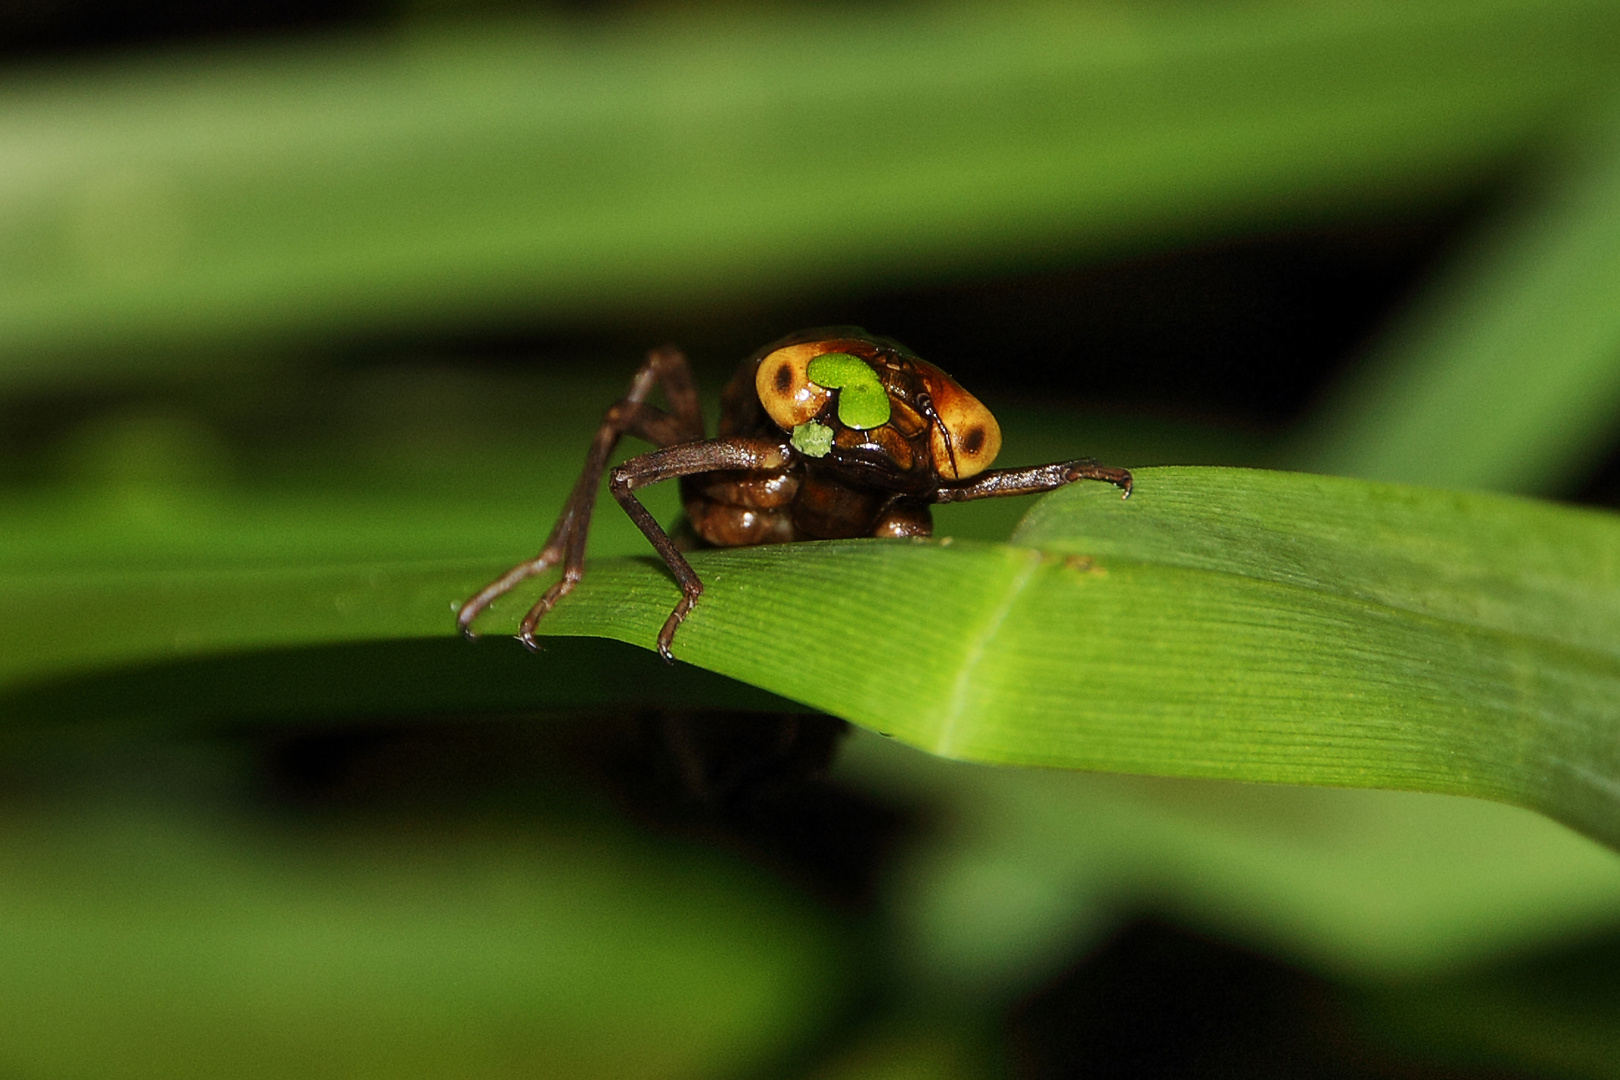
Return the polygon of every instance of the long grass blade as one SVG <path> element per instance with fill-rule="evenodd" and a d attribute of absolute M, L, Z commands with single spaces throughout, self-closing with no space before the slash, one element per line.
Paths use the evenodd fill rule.
<path fill-rule="evenodd" d="M 996 7 L 904 5 L 872 11 L 695 14 L 616 21 L 610 29 L 542 22 L 375 40 L 334 40 L 12 74 L 0 99 L 0 370 L 15 379 L 116 364 L 175 362 L 175 348 L 211 342 L 548 318 L 707 298 L 943 273 L 1037 250 L 1065 257 L 1311 218 L 1449 190 L 1482 176 L 1608 75 L 1620 44 L 1620 13 L 1599 0 L 1494 0 L 1488 3 L 1252 5 L 1127 9 L 1032 3 Z"/>
<path fill-rule="evenodd" d="M 1497 496 L 1458 494 L 1306 475 L 1214 469 L 1147 469 L 1129 502 L 1095 485 L 1064 489 L 1040 502 L 1010 543 L 853 541 L 699 553 L 692 559 L 708 590 L 676 641 L 680 658 L 946 756 L 971 760 L 1156 774 L 1421 790 L 1491 797 L 1539 809 L 1615 845 L 1620 836 L 1620 523 L 1608 515 Z M 105 667 L 236 651 L 448 635 L 452 605 L 493 567 L 407 563 L 392 566 L 34 575 L 6 580 L 0 639 L 6 681 L 17 689 Z M 596 562 L 583 584 L 543 625 L 548 634 L 605 636 L 649 648 L 677 593 L 662 566 L 649 558 Z M 490 619 L 489 632 L 511 629 L 526 602 L 518 597 Z"/>

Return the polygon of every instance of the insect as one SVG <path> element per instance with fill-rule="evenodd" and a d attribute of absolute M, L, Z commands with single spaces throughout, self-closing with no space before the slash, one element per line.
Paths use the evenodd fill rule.
<path fill-rule="evenodd" d="M 517 637 L 533 649 L 536 624 L 583 578 L 586 540 L 600 479 L 621 436 L 631 434 L 657 447 L 612 469 L 608 489 L 664 560 L 683 593 L 657 636 L 658 651 L 669 662 L 674 635 L 702 593 L 704 586 L 677 545 L 635 496 L 637 488 L 677 477 L 690 528 L 700 545 L 726 547 L 820 539 L 931 536 L 931 504 L 1044 492 L 1084 478 L 1112 483 L 1131 495 L 1132 474 L 1087 458 L 1018 469 L 989 469 L 1001 446 L 1001 430 L 989 410 L 945 373 L 898 343 L 854 327 L 830 327 L 800 332 L 766 346 L 745 360 L 723 392 L 718 438 L 706 438 L 694 381 L 684 355 L 672 347 L 654 349 L 634 377 L 627 395 L 607 410 L 577 482 L 541 552 L 518 564 L 467 600 L 458 611 L 458 626 L 467 637 L 477 616 L 521 581 L 561 564 L 562 573 L 522 620 Z M 665 409 L 647 403 L 655 385 L 663 390 Z"/>

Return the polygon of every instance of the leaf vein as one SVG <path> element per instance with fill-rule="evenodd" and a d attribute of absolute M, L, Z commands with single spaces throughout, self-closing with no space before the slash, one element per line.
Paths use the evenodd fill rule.
<path fill-rule="evenodd" d="M 975 675 L 990 642 L 999 632 L 1019 597 L 1044 561 L 1040 551 L 1030 550 L 1024 560 L 1024 564 L 1008 585 L 1000 601 L 974 636 L 957 671 L 935 744 L 935 752 L 946 757 L 954 756 L 960 721 L 968 706 L 969 694 Z"/>

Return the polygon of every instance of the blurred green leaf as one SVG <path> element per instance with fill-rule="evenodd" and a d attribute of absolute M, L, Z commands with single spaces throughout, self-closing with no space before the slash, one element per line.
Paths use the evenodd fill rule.
<path fill-rule="evenodd" d="M 1017 996 L 1053 977 L 1087 947 L 1144 910 L 1338 979 L 1365 985 L 1454 974 L 1491 960 L 1606 930 L 1620 917 L 1620 855 L 1535 813 L 1479 800 L 1407 792 L 1313 788 L 986 767 L 927 758 L 866 736 L 852 741 L 840 762 L 840 774 L 864 786 L 915 802 L 947 799 L 952 810 L 938 834 L 903 856 L 891 887 L 890 906 L 918 982 Z"/>
<path fill-rule="evenodd" d="M 1531 492 L 1562 490 L 1580 479 L 1614 443 L 1620 401 L 1620 192 L 1620 104 L 1608 99 L 1564 127 L 1564 151 L 1543 169 L 1532 191 L 1451 260 L 1451 265 L 1354 374 L 1290 460 L 1306 468 L 1399 482 Z"/>
<path fill-rule="evenodd" d="M 1389 1038 L 1472 1069 L 1511 1070 L 1516 1075 L 1604 1079 L 1615 1076 L 1620 1046 L 1620 944 L 1611 930 L 1531 955 L 1510 955 L 1443 979 L 1427 979 L 1389 986 L 1364 988 L 1357 1002 L 1362 1021 Z"/>
<path fill-rule="evenodd" d="M 806 1080 L 985 1080 L 1006 1075 L 995 1054 L 998 1033 L 986 1030 L 982 1017 L 967 1017 L 932 1008 L 923 1015 L 907 1015 L 881 1024 L 857 1037 L 807 1074 Z"/>
<path fill-rule="evenodd" d="M 1548 134 L 1584 140 L 1529 213 L 1462 258 L 1455 284 L 1386 351 L 1396 375 L 1348 409 L 1317 466 L 1452 484 L 1531 488 L 1587 462 L 1612 417 L 1613 133 L 1566 122 L 1601 98 L 1620 56 L 1620 14 L 1600 0 L 960 8 L 697 13 L 397 34 L 12 72 L 0 124 L 0 385 L 184 363 L 180 350 L 239 342 L 549 320 L 1053 260 L 1306 221 L 1452 193 L 1498 171 Z M 151 725 L 448 711 L 812 703 L 932 751 L 979 761 L 1460 792 L 1535 806 L 1611 844 L 1620 843 L 1614 521 L 1552 506 L 1299 476 L 1147 469 L 1130 504 L 1096 488 L 1059 493 L 1000 545 L 1023 502 L 943 509 L 954 544 L 850 543 L 699 555 L 709 589 L 666 668 L 645 651 L 676 592 L 652 558 L 602 560 L 544 630 L 633 642 L 553 638 L 544 654 L 450 637 L 452 604 L 539 540 L 601 400 L 542 389 L 532 428 L 478 463 L 377 422 L 364 460 L 310 452 L 291 486 L 233 485 L 232 440 L 184 415 L 137 410 L 84 425 L 49 465 L 72 486 L 5 492 L 0 510 L 0 720 L 11 733 L 117 717 Z M 722 860 L 588 836 L 522 849 L 485 838 L 264 856 L 265 840 L 94 809 L 78 824 L 0 821 L 11 1071 L 170 1076 L 248 1060 L 268 1073 L 497 1073 L 515 1059 L 572 1075 L 701 1075 L 758 1062 L 814 1025 L 839 990 L 837 937 L 818 914 Z M 1418 795 L 1266 788 L 959 766 L 900 754 L 959 818 L 950 856 L 913 859 L 892 901 L 944 979 L 1024 978 L 1133 904 L 1358 976 L 1416 972 L 1598 925 L 1616 913 L 1615 858 L 1519 810 Z M 1502 986 L 1449 988 L 1420 1025 L 1450 1007 L 1528 1059 L 1602 1064 L 1609 1026 L 1559 1058 L 1543 1045 L 1567 1015 Z M 983 1047 L 927 1027 L 872 1036 L 828 1064 L 827 1075 L 975 1074 Z M 1063 425 L 1008 459 L 1059 459 L 1111 445 Z M 600 520 L 593 556 L 644 553 L 641 537 L 613 512 Z M 532 589 L 489 620 L 509 629 Z M 857 750 L 851 775 L 889 783 Z"/>
<path fill-rule="evenodd" d="M 652 14 L 600 23 L 541 21 L 84 64 L 10 75 L 0 101 L 0 354 L 9 380 L 174 359 L 180 346 L 283 336 L 542 319 L 883 278 L 931 276 L 1037 249 L 1052 257 L 1304 219 L 1457 188 L 1480 177 L 1611 73 L 1620 50 L 1620 12 L 1604 0 L 1438 0 L 1429 3 L 1229 4 L 1189 6 L 941 5 Z"/>
<path fill-rule="evenodd" d="M 1608 515 L 1498 497 L 1430 491 L 1315 476 L 1216 469 L 1145 469 L 1129 502 L 1098 485 L 1070 486 L 1038 502 L 1010 544 L 852 541 L 697 553 L 692 560 L 708 589 L 675 643 L 682 659 L 846 718 L 944 756 L 983 761 L 1189 776 L 1412 789 L 1492 797 L 1542 810 L 1612 844 L 1620 842 L 1620 746 L 1613 713 L 1620 649 L 1620 523 Z M 154 572 L 43 570 L 4 579 L 0 674 L 13 688 L 111 666 L 240 650 L 447 635 L 453 603 L 500 567 L 459 561 Z M 648 648 L 676 596 L 666 570 L 649 558 L 597 561 L 577 592 L 546 620 L 547 634 L 609 636 Z M 527 601 L 516 597 L 488 621 L 487 632 L 510 630 Z"/>
<path fill-rule="evenodd" d="M 525 1074 L 582 1077 L 700 1077 L 756 1069 L 827 1022 L 849 991 L 849 948 L 825 913 L 760 872 L 713 853 L 572 827 L 567 834 L 514 836 L 497 827 L 294 833 L 253 829 L 111 802 L 68 810 L 11 812 L 0 819 L 0 1069 L 15 1076 L 178 1077 L 501 1077 Z"/>

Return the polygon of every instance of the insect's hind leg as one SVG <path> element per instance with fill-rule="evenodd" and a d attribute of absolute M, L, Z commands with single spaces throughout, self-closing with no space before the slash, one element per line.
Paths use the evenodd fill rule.
<path fill-rule="evenodd" d="M 583 577 L 586 542 L 597 493 L 607 464 L 622 435 L 629 434 L 662 447 L 705 438 L 697 390 L 687 360 L 679 350 L 669 346 L 653 350 L 633 378 L 627 395 L 608 409 L 587 454 L 585 464 L 543 548 L 534 558 L 518 564 L 465 601 L 457 613 L 457 626 L 464 636 L 473 638 L 472 624 L 492 603 L 521 582 L 562 563 L 563 574 L 527 613 L 517 636 L 530 648 L 536 647 L 533 634 L 537 622 Z M 662 388 L 668 410 L 646 404 L 655 386 Z"/>

